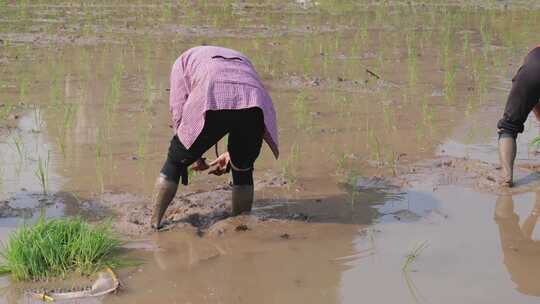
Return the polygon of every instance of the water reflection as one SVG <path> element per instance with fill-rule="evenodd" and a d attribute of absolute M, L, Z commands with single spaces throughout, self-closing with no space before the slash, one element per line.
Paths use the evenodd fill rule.
<path fill-rule="evenodd" d="M 4 200 L 0 199 L 0 228 L 11 228 L 19 226 L 22 223 L 31 224 L 37 221 L 41 217 L 48 219 L 69 216 L 83 216 L 90 220 L 102 219 L 107 212 L 105 208 L 97 206 L 90 201 L 76 196 L 75 194 L 66 192 L 58 192 L 46 195 L 38 192 L 21 191 Z M 5 237 L 0 234 L 0 238 Z"/>
<path fill-rule="evenodd" d="M 540 216 L 540 191 L 536 191 L 536 201 L 533 207 L 520 224 L 520 216 L 514 211 L 514 202 L 512 196 L 508 195 L 499 196 L 496 203 L 495 212 L 495 220 L 498 225 L 501 245 L 503 253 L 503 262 L 510 275 L 511 279 L 517 286 L 517 290 L 524 294 L 534 296 L 540 296 L 540 286 L 538 283 L 540 280 L 540 240 L 533 239 L 533 233 Z"/>
<path fill-rule="evenodd" d="M 233 233 L 232 237 L 225 236 L 217 239 L 199 238 L 190 233 L 174 232 L 167 232 L 157 235 L 155 241 L 161 250 L 145 254 L 146 262 L 139 271 L 145 275 L 126 276 L 126 285 L 130 288 L 120 297 L 109 297 L 105 299 L 106 303 L 148 302 L 157 299 L 170 303 L 340 303 L 340 295 L 341 273 L 350 267 L 334 258 L 352 254 L 351 237 L 358 229 L 352 225 L 316 224 L 307 225 L 296 223 L 261 224 L 249 231 Z M 290 237 L 286 238 L 279 236 L 286 232 L 290 233 Z"/>
<path fill-rule="evenodd" d="M 21 190 L 37 192 L 43 191 L 43 186 L 38 175 L 38 170 L 41 164 L 43 169 L 44 179 L 47 191 L 52 192 L 57 191 L 60 187 L 63 181 L 57 172 L 58 159 L 50 156 L 51 147 L 48 136 L 43 130 L 46 124 L 43 119 L 40 108 L 38 108 L 23 114 L 18 120 L 17 127 L 12 129 L 3 140 L 0 141 L 0 163 L 2 179 L 0 193 L 0 199 L 4 199 Z"/>

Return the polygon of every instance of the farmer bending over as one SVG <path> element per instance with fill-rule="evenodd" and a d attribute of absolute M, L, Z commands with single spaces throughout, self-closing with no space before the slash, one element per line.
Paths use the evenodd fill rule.
<path fill-rule="evenodd" d="M 176 194 L 180 179 L 187 186 L 187 167 L 193 164 L 192 170 L 203 171 L 212 167 L 208 174 L 220 175 L 231 170 L 233 182 L 232 197 L 232 214 L 237 215 L 251 210 L 254 195 L 253 178 L 253 165 L 259 155 L 263 139 L 267 142 L 276 158 L 279 154 L 275 112 L 271 98 L 265 89 L 250 60 L 244 55 L 234 50 L 212 46 L 199 46 L 186 51 L 177 59 L 172 68 L 170 83 L 170 107 L 175 134 L 171 140 L 167 158 L 155 185 L 154 207 L 151 222 L 153 229 L 160 229 L 163 215 Z M 229 134 L 227 152 L 222 154 L 214 161 L 208 165 L 202 155 L 227 134 Z"/>
<path fill-rule="evenodd" d="M 497 125 L 499 137 L 499 152 L 502 171 L 502 176 L 501 185 L 509 187 L 513 186 L 513 168 L 516 155 L 516 142 L 517 134 L 523 132 L 524 128 L 524 124 L 530 112 L 533 111 L 538 121 L 540 121 L 540 107 L 539 103 L 540 95 L 540 46 L 529 52 L 521 66 L 512 80 L 513 84 L 508 98 L 503 116 L 499 121 Z"/>

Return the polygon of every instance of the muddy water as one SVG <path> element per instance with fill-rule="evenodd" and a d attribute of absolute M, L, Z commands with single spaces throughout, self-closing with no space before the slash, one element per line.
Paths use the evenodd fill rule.
<path fill-rule="evenodd" d="M 80 214 L 93 218 L 116 215 L 119 232 L 129 234 L 131 254 L 144 260 L 143 266 L 120 271 L 127 287 L 123 293 L 103 300 L 122 303 L 157 301 L 184 303 L 312 302 L 319 303 L 377 302 L 498 303 L 536 301 L 534 264 L 538 256 L 531 227 L 538 176 L 534 170 L 535 155 L 527 146 L 537 133 L 538 125 L 528 123 L 526 134 L 520 137 L 519 164 L 534 166 L 518 171 L 518 188 L 511 197 L 496 195 L 493 187 L 476 187 L 490 182 L 487 175 L 496 173 L 496 140 L 493 128 L 502 110 L 511 79 L 527 49 L 537 44 L 538 4 L 534 1 L 478 1 L 383 2 L 347 1 L 187 2 L 70 2 L 56 1 L 22 2 L 0 1 L 0 189 L 2 240 L 16 226 L 36 218 L 42 209 L 51 217 Z M 276 163 L 266 147 L 257 165 L 257 206 L 252 216 L 225 220 L 228 203 L 227 179 L 195 175 L 190 186 L 182 190 L 168 219 L 186 224 L 158 235 L 146 233 L 147 209 L 153 181 L 162 163 L 171 133 L 167 103 L 169 66 L 182 51 L 197 44 L 216 44 L 240 49 L 252 59 L 274 99 L 278 114 L 282 157 Z M 405 275 L 400 269 L 412 247 L 426 240 L 428 246 Z M 5 302 L 17 302 L 18 292 L 8 292 Z M 46 186 L 37 177 L 40 166 L 46 171 Z M 377 174 L 389 183 L 364 178 Z M 526 224 L 517 227 L 517 217 Z M 17 283 L 6 290 L 18 290 Z"/>
<path fill-rule="evenodd" d="M 159 246 L 160 250 L 139 254 L 147 262 L 138 269 L 123 272 L 127 289 L 121 296 L 106 298 L 108 303 L 145 302 L 158 298 L 173 303 L 274 303 L 279 302 L 292 303 L 308 300 L 315 303 L 356 303 L 360 298 L 382 303 L 450 303 L 463 302 L 486 303 L 536 303 L 539 292 L 535 267 L 539 261 L 538 231 L 535 226 L 540 208 L 538 193 L 529 193 L 512 196 L 496 196 L 453 186 L 441 186 L 433 193 L 433 184 L 416 184 L 406 193 L 383 204 L 374 203 L 370 209 L 364 209 L 363 214 L 377 214 L 378 222 L 363 228 L 314 215 L 312 223 L 253 223 L 253 219 L 243 218 L 221 222 L 222 226 L 230 228 L 231 234 L 216 238 L 211 236 L 200 238 L 191 233 L 164 232 L 147 240 Z M 429 245 L 405 273 L 401 271 L 406 255 L 424 241 Z M 242 223 L 248 227 L 248 231 L 234 231 Z M 340 216 L 340 220 L 344 222 L 355 217 Z"/>

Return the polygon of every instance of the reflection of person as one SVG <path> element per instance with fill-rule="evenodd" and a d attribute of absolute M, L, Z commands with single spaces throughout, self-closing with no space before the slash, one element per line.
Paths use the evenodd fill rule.
<path fill-rule="evenodd" d="M 497 125 L 499 136 L 499 152 L 502 171 L 501 185 L 511 187 L 513 184 L 513 168 L 516 155 L 516 138 L 518 133 L 522 133 L 524 129 L 524 123 L 532 110 L 537 118 L 540 122 L 540 107 L 538 104 L 540 97 L 540 46 L 531 51 L 526 57 L 523 64 L 512 79 L 513 85 L 508 97 L 503 117 L 499 121 Z"/>
<path fill-rule="evenodd" d="M 503 251 L 504 263 L 511 277 L 512 281 L 516 284 L 519 291 L 527 295 L 540 296 L 540 241 L 532 239 L 532 235 L 536 224 L 540 216 L 540 192 L 536 193 L 536 204 L 531 212 L 520 227 L 519 222 L 519 217 L 514 211 L 514 205 L 511 195 L 506 195 L 500 196 L 497 200 L 495 211 L 495 220 L 499 227 L 501 246 Z"/>
<path fill-rule="evenodd" d="M 177 59 L 172 68 L 171 77 L 170 106 L 175 134 L 171 141 L 167 159 L 156 182 L 152 226 L 156 229 L 160 227 L 162 218 L 166 209 L 174 197 L 181 177 L 183 184 L 187 184 L 187 169 L 191 164 L 193 170 L 202 171 L 212 167 L 211 174 L 221 175 L 232 169 L 233 188 L 232 193 L 232 210 L 234 215 L 250 210 L 253 202 L 253 165 L 259 154 L 263 138 L 268 144 L 277 159 L 279 153 L 277 137 L 276 116 L 272 101 L 249 59 L 239 52 L 229 49 L 211 46 L 199 46 L 186 51 Z M 209 165 L 201 156 L 228 133 L 228 150 Z"/>

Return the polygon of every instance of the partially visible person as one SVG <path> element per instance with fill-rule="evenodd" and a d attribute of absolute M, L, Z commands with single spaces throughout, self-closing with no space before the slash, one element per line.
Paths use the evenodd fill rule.
<path fill-rule="evenodd" d="M 251 210 L 254 196 L 253 177 L 253 165 L 259 155 L 263 139 L 267 142 L 277 160 L 279 155 L 275 109 L 271 99 L 249 59 L 241 53 L 234 50 L 215 46 L 199 46 L 187 50 L 177 59 L 172 68 L 170 83 L 170 108 L 175 134 L 171 141 L 167 157 L 156 183 L 155 188 L 154 207 L 151 222 L 153 229 L 159 229 L 166 210 L 176 194 L 179 182 L 187 184 L 187 169 L 191 164 L 193 170 L 202 171 L 212 168 L 208 173 L 220 175 L 231 171 L 233 183 L 232 194 L 232 214 L 237 215 Z M 220 140 L 228 133 L 227 152 L 219 156 L 214 162 L 207 164 L 202 155 Z"/>
<path fill-rule="evenodd" d="M 520 219 L 514 210 L 514 203 L 511 195 L 502 195 L 497 200 L 495 210 L 495 220 L 499 228 L 499 233 L 503 257 L 503 261 L 510 275 L 511 279 L 517 286 L 517 290 L 524 294 L 532 296 L 540 296 L 540 255 L 540 241 L 533 239 L 533 232 L 540 217 L 540 192 L 536 192 L 536 202 L 533 208 L 520 226 Z"/>
<path fill-rule="evenodd" d="M 513 171 L 514 163 L 517 151 L 516 140 L 518 134 L 523 132 L 524 128 L 524 124 L 531 111 L 533 111 L 537 120 L 540 121 L 540 108 L 539 104 L 540 96 L 540 46 L 530 51 L 523 63 L 512 80 L 513 84 L 508 97 L 503 117 L 499 121 L 497 125 L 499 137 L 499 153 L 502 172 L 500 183 L 502 186 L 513 187 Z"/>

